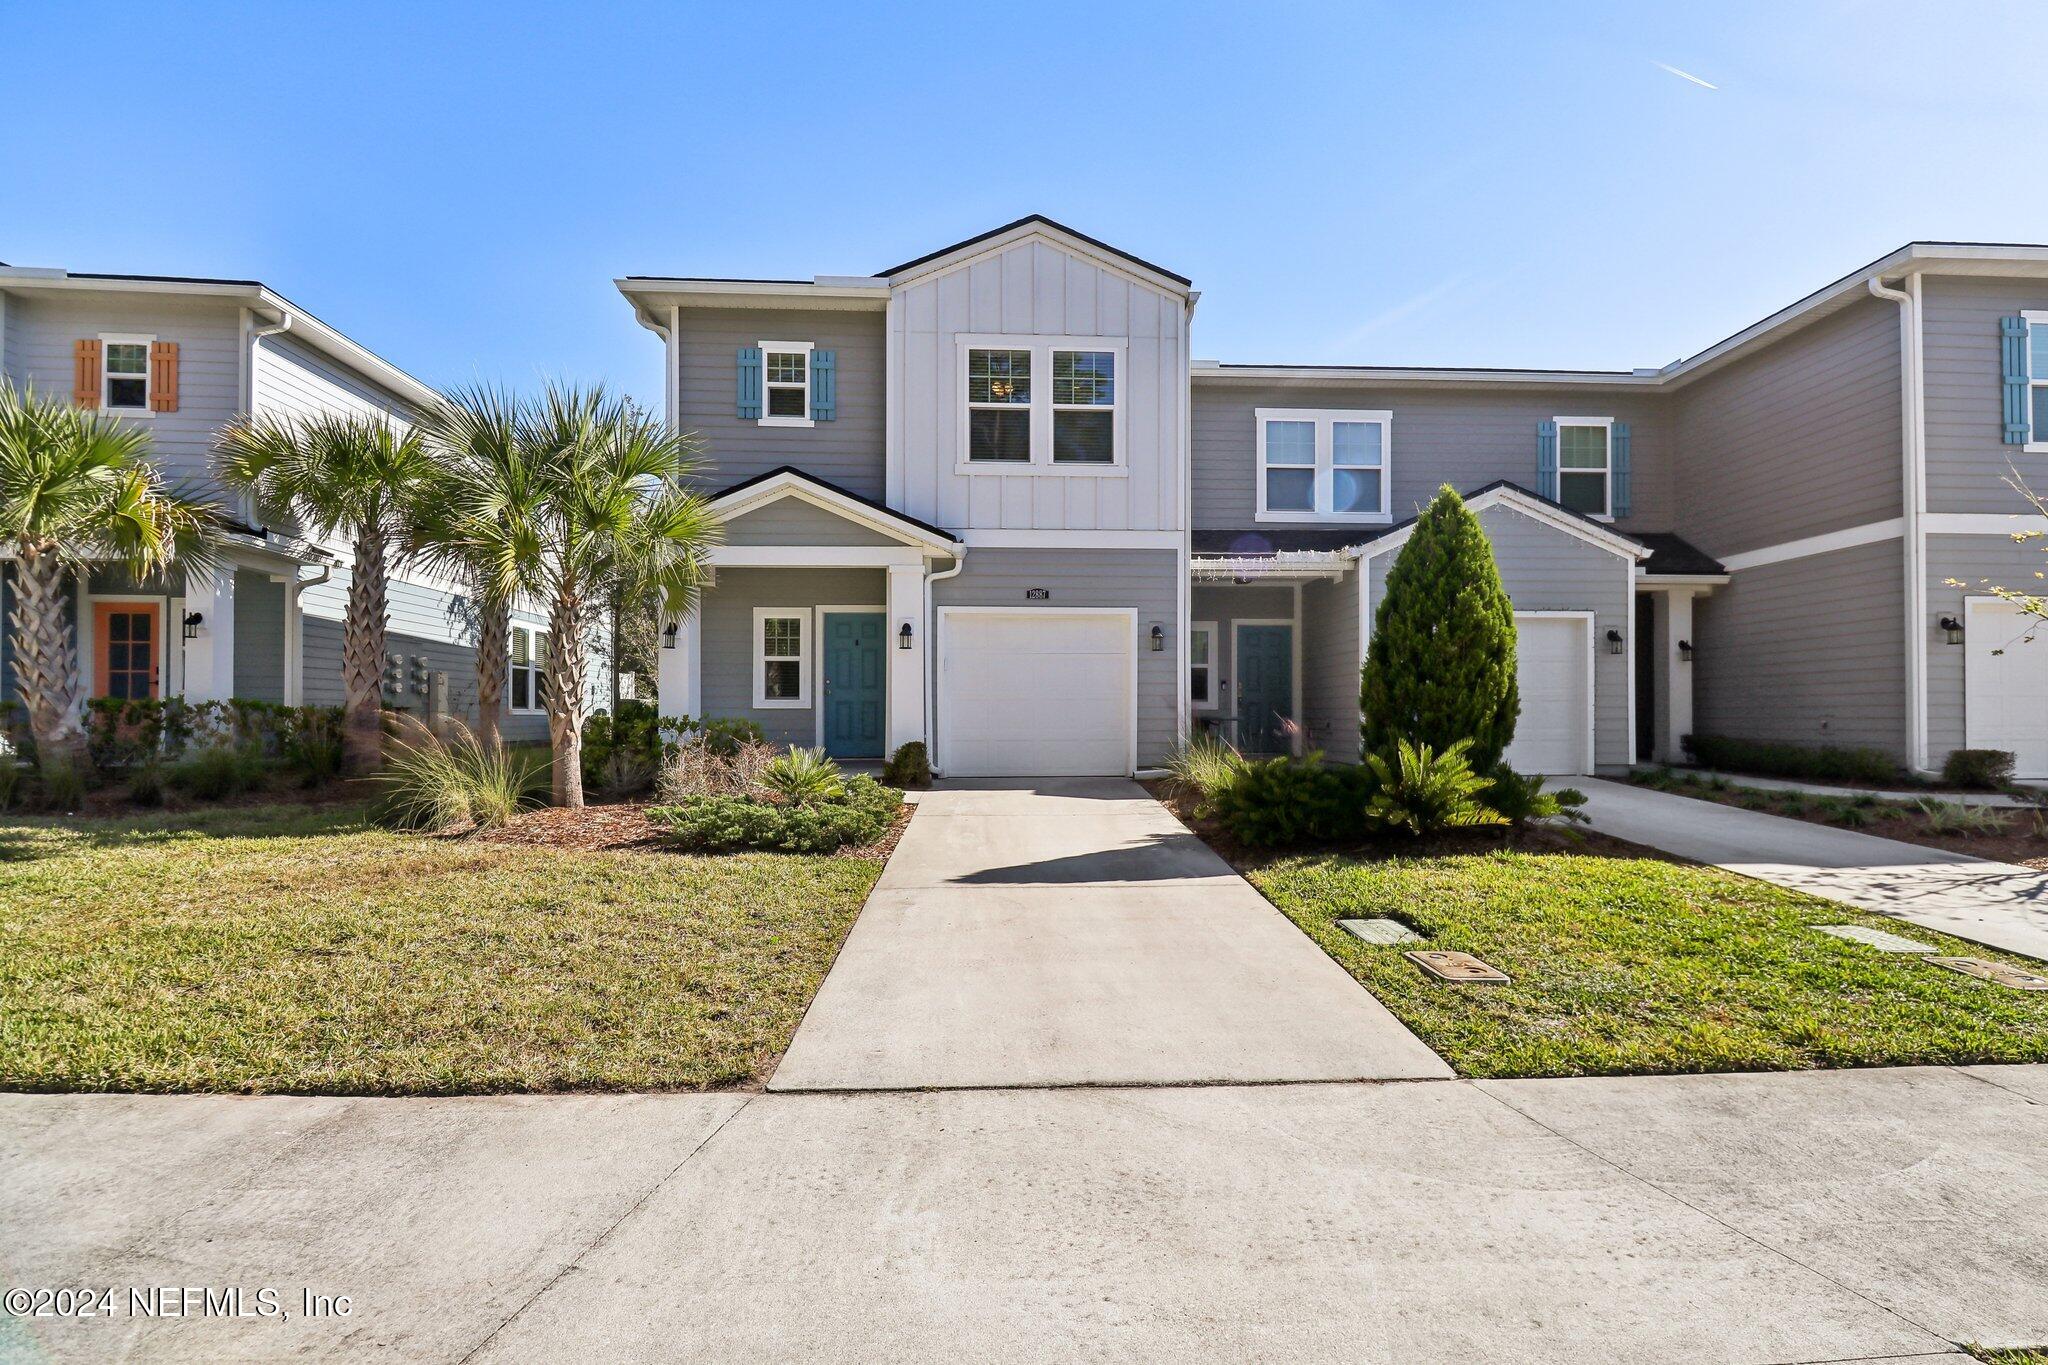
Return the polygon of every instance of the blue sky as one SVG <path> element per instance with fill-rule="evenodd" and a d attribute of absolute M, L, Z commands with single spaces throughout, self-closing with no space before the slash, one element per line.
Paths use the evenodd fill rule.
<path fill-rule="evenodd" d="M 0 180 L 0 260 L 73 269 L 258 277 L 430 383 L 605 379 L 657 400 L 660 353 L 608 282 L 625 273 L 779 276 L 870 272 L 1030 212 L 1042 212 L 1192 277 L 1202 290 L 1195 353 L 1222 360 L 1625 367 L 1660 364 L 1700 348 L 1908 239 L 2048 240 L 2048 185 L 2030 159 L 2048 8 L 2020 3 L 1943 7 L 1864 2 L 1680 5 L 1159 5 L 1034 11 L 953 3 L 930 6 L 548 6 L 504 4 L 213 7 L 6 5 L 8 171 Z"/>

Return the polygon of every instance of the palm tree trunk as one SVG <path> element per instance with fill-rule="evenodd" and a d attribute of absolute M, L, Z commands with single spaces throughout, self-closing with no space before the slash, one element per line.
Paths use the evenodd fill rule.
<path fill-rule="evenodd" d="M 475 654 L 479 716 L 477 734 L 481 744 L 490 750 L 501 746 L 501 718 L 509 657 L 510 617 L 508 604 L 493 601 L 489 593 L 479 593 L 476 598 L 479 605 L 478 630 Z"/>
<path fill-rule="evenodd" d="M 27 708 L 30 728 L 40 765 L 65 764 L 82 767 L 87 757 L 86 737 L 81 718 L 82 686 L 75 632 L 67 626 L 64 616 L 69 575 L 55 554 L 23 546 L 16 562 L 14 585 L 16 599 L 13 620 L 16 682 Z"/>
<path fill-rule="evenodd" d="M 585 671 L 581 640 L 582 612 L 579 594 L 573 585 L 559 588 L 551 606 L 548 656 L 546 669 L 549 728 L 552 756 L 552 799 L 556 806 L 581 807 L 585 804 L 581 771 L 581 731 L 586 703 L 584 695 Z"/>
<path fill-rule="evenodd" d="M 344 745 L 348 768 L 357 773 L 373 772 L 381 767 L 382 745 L 381 688 L 387 625 L 387 574 L 384 530 L 380 525 L 367 524 L 358 528 L 354 541 L 354 558 L 344 630 Z"/>

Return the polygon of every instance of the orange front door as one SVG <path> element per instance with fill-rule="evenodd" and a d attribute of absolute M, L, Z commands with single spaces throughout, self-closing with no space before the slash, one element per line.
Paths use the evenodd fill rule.
<path fill-rule="evenodd" d="M 157 603 L 95 602 L 96 695 L 124 699 L 154 698 L 159 694 L 158 659 L 161 646 L 161 605 Z"/>

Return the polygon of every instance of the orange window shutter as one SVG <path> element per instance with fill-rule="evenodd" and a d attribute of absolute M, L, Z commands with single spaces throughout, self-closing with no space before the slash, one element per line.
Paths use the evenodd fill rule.
<path fill-rule="evenodd" d="M 150 408 L 157 412 L 177 412 L 179 403 L 178 383 L 179 363 L 179 343 L 159 341 L 152 343 L 150 353 Z"/>
<path fill-rule="evenodd" d="M 96 408 L 100 405 L 102 352 L 101 342 L 96 339 L 80 339 L 74 343 L 74 404 L 82 408 Z"/>

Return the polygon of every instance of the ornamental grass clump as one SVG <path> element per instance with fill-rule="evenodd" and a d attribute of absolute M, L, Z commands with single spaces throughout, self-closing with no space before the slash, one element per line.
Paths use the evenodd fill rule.
<path fill-rule="evenodd" d="M 548 766 L 545 758 L 532 751 L 485 744 L 461 722 L 448 722 L 448 739 L 409 715 L 397 719 L 398 739 L 378 780 L 382 789 L 373 811 L 379 821 L 397 828 L 442 833 L 469 827 L 480 830 L 501 827 L 523 810 L 538 804 L 538 789 Z"/>
<path fill-rule="evenodd" d="M 1168 759 L 1166 786 L 1171 794 L 1196 802 L 1197 814 L 1205 814 L 1209 803 L 1235 780 L 1245 767 L 1245 759 L 1230 745 L 1212 732 L 1186 736 Z"/>

